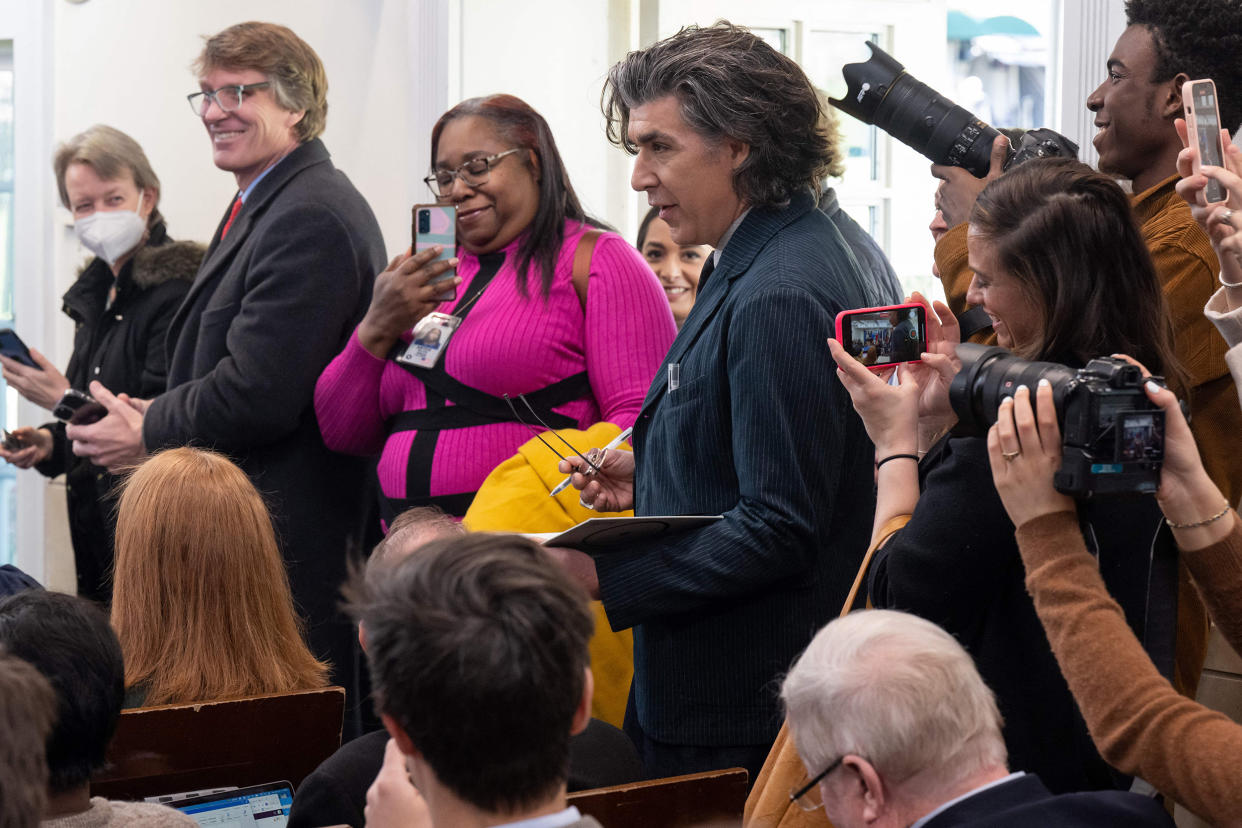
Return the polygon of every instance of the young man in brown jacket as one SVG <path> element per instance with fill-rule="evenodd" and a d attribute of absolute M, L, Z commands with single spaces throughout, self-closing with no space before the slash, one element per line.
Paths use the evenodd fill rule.
<path fill-rule="evenodd" d="M 1221 123 L 1233 132 L 1242 120 L 1242 80 L 1236 57 L 1242 49 L 1242 3 L 1213 0 L 1127 0 L 1127 25 L 1108 59 L 1106 80 L 1086 99 L 1099 130 L 1093 140 L 1101 171 L 1131 180 L 1135 215 L 1161 280 L 1175 332 L 1175 351 L 1186 382 L 1182 393 L 1191 408 L 1191 428 L 1209 474 L 1232 504 L 1242 496 L 1242 458 L 1232 445 L 1242 432 L 1242 410 L 1225 359 L 1226 345 L 1202 311 L 1216 287 L 1219 264 L 1206 234 L 1194 221 L 1185 202 L 1175 193 L 1177 156 L 1183 145 L 1173 125 L 1184 109 L 1180 90 L 1184 81 L 1212 77 L 1217 83 Z M 935 202 L 951 228 L 936 244 L 935 257 L 950 308 L 961 314 L 972 276 L 966 266 L 966 221 L 976 196 L 989 179 L 1001 174 L 1006 139 L 997 138 L 990 175 L 980 180 L 960 168 L 933 166 L 933 174 L 942 180 Z M 1193 695 L 1206 643 L 1207 618 L 1183 571 L 1179 600 L 1178 685 Z"/>

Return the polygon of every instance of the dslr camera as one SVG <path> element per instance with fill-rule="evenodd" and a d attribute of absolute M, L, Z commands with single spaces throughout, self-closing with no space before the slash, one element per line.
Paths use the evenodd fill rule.
<path fill-rule="evenodd" d="M 1164 412 L 1148 399 L 1143 389 L 1145 380 L 1138 368 L 1122 360 L 1110 357 L 1095 358 L 1078 370 L 1056 363 L 1025 361 L 1001 347 L 964 343 L 956 347 L 962 366 L 950 385 L 950 402 L 959 419 L 953 433 L 958 436 L 983 436 L 996 421 L 1000 402 L 1023 384 L 1030 388 L 1032 407 L 1036 404 L 1034 391 L 1040 378 L 1050 381 L 1062 434 L 1062 464 L 1053 481 L 1057 491 L 1076 497 L 1119 494 L 1154 493 L 1158 487 L 1164 451 Z"/>
<path fill-rule="evenodd" d="M 867 42 L 872 54 L 868 61 L 844 65 L 842 70 L 848 89 L 844 98 L 829 100 L 831 104 L 867 124 L 877 126 L 937 164 L 962 167 L 981 179 L 989 172 L 992 143 L 1000 132 L 907 73 L 902 64 L 874 44 Z M 1010 152 L 1005 168 L 1032 158 L 1051 157 L 1077 157 L 1078 145 L 1068 138 L 1047 128 L 1027 130 Z"/>

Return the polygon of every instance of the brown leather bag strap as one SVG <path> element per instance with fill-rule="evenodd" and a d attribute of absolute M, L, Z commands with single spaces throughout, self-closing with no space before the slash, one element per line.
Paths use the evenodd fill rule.
<path fill-rule="evenodd" d="M 582 307 L 585 312 L 591 261 L 596 243 L 604 231 L 597 229 L 590 229 L 583 233 L 577 245 L 574 256 L 572 268 L 572 281 Z"/>
<path fill-rule="evenodd" d="M 839 617 L 843 617 L 852 610 L 874 555 L 888 540 L 908 523 L 912 516 L 908 514 L 902 514 L 889 519 L 881 528 L 877 534 L 875 540 L 866 552 L 847 598 L 840 612 Z M 869 598 L 866 607 L 871 608 Z"/>

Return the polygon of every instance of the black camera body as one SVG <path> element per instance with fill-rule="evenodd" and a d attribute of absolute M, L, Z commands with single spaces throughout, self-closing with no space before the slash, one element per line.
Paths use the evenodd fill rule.
<path fill-rule="evenodd" d="M 937 164 L 961 166 L 980 179 L 989 173 L 992 144 L 1000 132 L 907 73 L 902 65 L 882 49 L 867 41 L 872 56 L 865 62 L 845 65 L 842 70 L 849 91 L 842 99 L 828 99 L 832 105 L 868 124 L 877 126 Z M 1011 149 L 1005 168 L 1032 158 L 1053 157 L 1077 157 L 1078 145 L 1068 138 L 1047 128 L 1028 130 Z"/>
<path fill-rule="evenodd" d="M 1079 370 L 1054 363 L 1026 361 L 999 347 L 965 343 L 956 347 L 963 366 L 950 385 L 950 401 L 959 418 L 954 434 L 960 436 L 983 436 L 996 421 L 1000 402 L 1024 384 L 1031 390 L 1031 404 L 1036 406 L 1035 391 L 1040 378 L 1050 381 L 1062 434 L 1062 464 L 1053 481 L 1058 491 L 1077 497 L 1100 495 L 1154 493 L 1159 485 L 1164 449 L 1164 412 L 1148 399 L 1143 387 L 1146 380 L 1137 367 L 1113 357 L 1098 357 Z"/>

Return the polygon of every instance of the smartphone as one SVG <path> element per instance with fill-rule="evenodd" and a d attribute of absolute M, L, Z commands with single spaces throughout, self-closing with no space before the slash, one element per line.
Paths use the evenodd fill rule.
<path fill-rule="evenodd" d="M 10 358 L 26 366 L 42 370 L 40 366 L 33 359 L 27 346 L 11 328 L 2 328 L 0 332 L 0 354 Z"/>
<path fill-rule="evenodd" d="M 1220 133 L 1221 125 L 1214 82 L 1210 79 L 1191 80 L 1183 84 L 1182 90 L 1188 138 L 1196 146 L 1197 156 L 1192 165 L 1193 174 L 1198 174 L 1202 165 L 1223 166 L 1223 148 Z M 1214 179 L 1209 179 L 1204 192 L 1207 203 L 1212 204 L 1226 201 L 1228 196 L 1222 184 Z"/>
<path fill-rule="evenodd" d="M 443 251 L 435 261 L 447 260 L 456 256 L 456 207 L 439 204 L 422 204 L 413 206 L 413 254 L 437 245 L 443 246 Z M 457 296 L 455 288 L 436 297 L 440 302 L 451 301 Z M 449 270 L 432 280 L 436 282 L 450 279 L 455 276 L 455 270 Z"/>
<path fill-rule="evenodd" d="M 11 432 L 6 429 L 0 429 L 0 446 L 9 451 L 16 451 L 25 447 L 25 441 L 20 437 Z"/>
<path fill-rule="evenodd" d="M 890 367 L 899 363 L 916 363 L 921 361 L 921 355 L 926 349 L 926 307 L 915 302 L 906 304 L 841 311 L 836 318 L 836 338 L 851 355 L 868 367 L 874 369 Z"/>
<path fill-rule="evenodd" d="M 72 425 L 88 425 L 98 421 L 107 415 L 107 409 L 100 403 L 85 393 L 74 389 L 68 389 L 53 410 L 53 415 L 62 421 Z"/>

